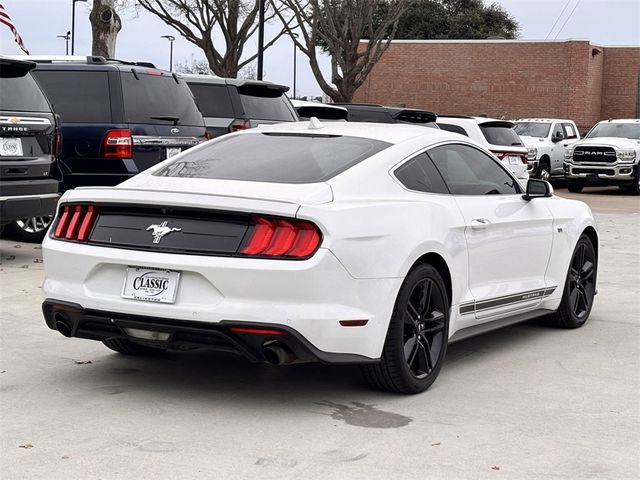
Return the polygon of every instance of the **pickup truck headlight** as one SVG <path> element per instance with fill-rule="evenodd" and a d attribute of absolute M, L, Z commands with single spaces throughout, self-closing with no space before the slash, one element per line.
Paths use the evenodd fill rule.
<path fill-rule="evenodd" d="M 528 147 L 528 161 L 532 161 L 536 159 L 537 157 L 538 151 L 537 147 Z"/>
<path fill-rule="evenodd" d="M 625 162 L 632 163 L 635 161 L 636 157 L 636 152 L 633 150 L 617 150 L 616 153 L 617 159 L 622 162 Z"/>
<path fill-rule="evenodd" d="M 573 155 L 574 147 L 566 147 L 564 152 L 564 156 L 565 160 L 572 160 Z"/>

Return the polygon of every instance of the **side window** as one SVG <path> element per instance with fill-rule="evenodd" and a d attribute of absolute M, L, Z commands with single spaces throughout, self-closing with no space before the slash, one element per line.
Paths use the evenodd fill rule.
<path fill-rule="evenodd" d="M 35 69 L 33 73 L 40 85 L 52 104 L 54 109 L 60 116 L 63 123 L 98 123 L 111 122 L 111 106 L 109 89 L 108 72 L 102 71 L 62 71 L 40 70 Z"/>
<path fill-rule="evenodd" d="M 557 136 L 560 135 L 565 136 L 562 124 L 558 123 L 557 122 L 554 126 L 552 134 L 552 138 Z"/>
<path fill-rule="evenodd" d="M 438 122 L 437 124 L 440 128 L 440 129 L 460 134 L 465 136 L 469 136 L 468 135 L 464 128 L 457 125 L 447 124 Z"/>
<path fill-rule="evenodd" d="M 394 171 L 394 175 L 407 189 L 422 192 L 448 194 L 449 192 L 441 176 L 435 168 L 427 154 L 422 153 L 405 163 Z"/>
<path fill-rule="evenodd" d="M 226 85 L 220 85 L 193 83 L 187 83 L 193 93 L 195 101 L 203 116 L 208 117 L 233 117 L 235 116 L 228 90 Z"/>
<path fill-rule="evenodd" d="M 564 128 L 565 139 L 576 139 L 577 137 L 576 131 L 574 126 L 573 125 L 568 123 L 563 123 L 565 124 L 562 124 Z"/>
<path fill-rule="evenodd" d="M 516 180 L 508 174 L 504 168 L 495 160 L 481 151 L 468 145 L 456 144 L 449 144 L 436 147 L 428 151 L 429 156 L 444 179 L 451 194 L 460 195 L 518 194 L 522 192 Z"/>

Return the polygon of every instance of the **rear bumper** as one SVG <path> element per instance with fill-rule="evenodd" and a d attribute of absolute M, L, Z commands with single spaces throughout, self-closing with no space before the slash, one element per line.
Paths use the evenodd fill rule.
<path fill-rule="evenodd" d="M 18 196 L 0 197 L 0 224 L 6 224 L 17 219 L 22 218 L 40 216 L 47 216 L 55 214 L 56 206 L 60 196 L 55 193 L 40 195 L 26 195 Z"/>
<path fill-rule="evenodd" d="M 270 325 L 296 332 L 318 351 L 328 354 L 358 355 L 372 360 L 380 358 L 393 306 L 403 278 L 354 279 L 329 250 L 321 248 L 312 258 L 302 261 L 203 256 L 127 250 L 59 241 L 47 237 L 43 243 L 45 276 L 42 288 L 44 298 L 81 305 L 83 310 L 101 312 L 114 318 L 134 316 L 168 322 L 203 325 L 206 329 L 226 323 Z M 181 272 L 175 304 L 161 304 L 130 299 L 121 296 L 127 266 L 171 269 Z M 365 326 L 341 326 L 340 320 L 368 320 Z"/>
<path fill-rule="evenodd" d="M 187 321 L 120 314 L 94 310 L 88 310 L 79 305 L 48 299 L 43 302 L 42 308 L 47 326 L 53 330 L 60 330 L 66 336 L 102 341 L 107 339 L 120 338 L 132 340 L 143 345 L 178 350 L 201 348 L 238 354 L 253 362 L 267 362 L 271 360 L 265 355 L 265 346 L 276 344 L 292 353 L 291 361 L 296 363 L 313 362 L 350 364 L 372 363 L 371 359 L 359 355 L 349 354 L 339 354 L 320 351 L 298 332 L 288 326 L 226 321 L 214 323 Z M 168 336 L 167 340 L 144 340 L 137 336 L 138 331 L 159 332 Z M 234 332 L 233 327 L 241 327 L 245 329 L 260 328 L 253 333 Z M 269 333 L 269 329 L 273 329 L 277 334 Z"/>

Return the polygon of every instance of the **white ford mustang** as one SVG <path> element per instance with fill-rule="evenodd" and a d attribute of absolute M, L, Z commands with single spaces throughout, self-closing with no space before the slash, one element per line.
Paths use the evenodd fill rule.
<path fill-rule="evenodd" d="M 361 364 L 365 377 L 374 387 L 405 393 L 422 392 L 432 384 L 441 368 L 448 342 L 548 313 L 560 327 L 573 328 L 583 325 L 590 314 L 596 289 L 598 238 L 592 214 L 586 204 L 554 197 L 549 183 L 532 179 L 525 192 L 514 176 L 485 150 L 459 134 L 416 126 L 317 122 L 274 125 L 228 135 L 188 150 L 113 188 L 81 188 L 64 193 L 53 226 L 43 245 L 45 265 L 43 312 L 49 327 L 67 336 L 98 340 L 119 353 L 137 355 L 205 347 L 242 354 L 251 360 L 282 364 L 306 361 Z"/>

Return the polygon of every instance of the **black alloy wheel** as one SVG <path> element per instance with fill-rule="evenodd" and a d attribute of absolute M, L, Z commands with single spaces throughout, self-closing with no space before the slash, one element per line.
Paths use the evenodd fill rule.
<path fill-rule="evenodd" d="M 597 261 L 594 247 L 588 236 L 584 234 L 578 239 L 571 261 L 565 284 L 562 300 L 558 310 L 555 315 L 556 323 L 560 326 L 566 328 L 577 328 L 583 325 L 587 321 L 593 305 L 595 294 L 597 271 Z"/>
<path fill-rule="evenodd" d="M 435 380 L 439 372 L 447 349 L 449 318 L 449 302 L 445 286 L 441 276 L 432 265 L 422 264 L 414 268 L 404 281 L 395 304 L 380 363 L 362 366 L 363 375 L 373 387 L 383 390 L 402 393 L 419 393 L 425 391 Z"/>

